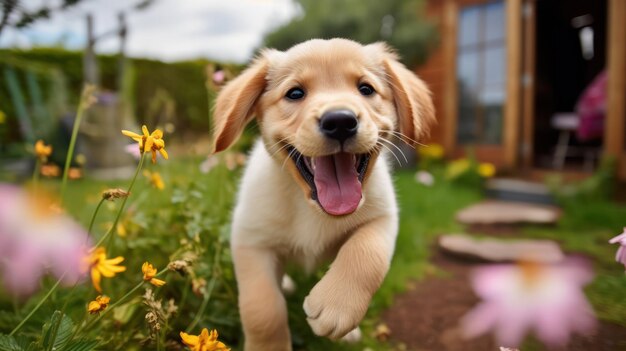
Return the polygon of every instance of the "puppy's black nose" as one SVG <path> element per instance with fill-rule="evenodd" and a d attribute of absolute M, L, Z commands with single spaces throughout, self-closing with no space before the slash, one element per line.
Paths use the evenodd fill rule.
<path fill-rule="evenodd" d="M 356 115 L 352 111 L 345 109 L 340 109 L 336 110 L 331 110 L 324 113 L 320 120 L 320 129 L 323 134 L 328 137 L 337 140 L 342 143 L 349 138 L 355 135 L 358 129 L 358 121 Z"/>

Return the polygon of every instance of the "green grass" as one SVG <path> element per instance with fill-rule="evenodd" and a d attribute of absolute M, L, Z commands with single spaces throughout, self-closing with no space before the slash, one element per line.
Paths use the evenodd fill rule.
<path fill-rule="evenodd" d="M 220 166 L 205 176 L 198 171 L 199 158 L 165 161 L 156 165 L 146 164 L 147 169 L 160 172 L 166 184 L 164 192 L 152 189 L 144 177 L 140 176 L 127 207 L 128 211 L 122 217 L 130 232 L 127 238 L 114 237 L 112 247 L 125 256 L 129 267 L 140 265 L 145 260 L 151 260 L 161 269 L 170 259 L 189 254 L 197 255 L 196 275 L 208 279 L 218 268 L 221 279 L 199 326 L 218 327 L 222 338 L 236 350 L 240 334 L 233 288 L 233 273 L 226 241 L 239 171 L 231 172 Z M 456 211 L 481 199 L 482 195 L 479 189 L 443 181 L 438 177 L 434 187 L 418 185 L 413 178 L 413 172 L 401 171 L 394 176 L 401 212 L 399 233 L 391 268 L 382 286 L 375 296 L 363 324 L 364 341 L 356 345 L 339 344 L 314 336 L 308 326 L 301 306 L 305 296 L 322 275 L 321 271 L 309 277 L 294 273 L 298 287 L 296 294 L 287 298 L 295 350 L 334 350 L 361 351 L 367 347 L 377 351 L 394 350 L 394 345 L 379 342 L 372 336 L 380 312 L 392 304 L 396 294 L 407 289 L 410 282 L 418 281 L 438 269 L 429 262 L 435 238 L 440 234 L 464 232 L 465 228 L 453 219 Z M 567 252 L 584 254 L 593 260 L 597 276 L 587 290 L 590 299 L 601 319 L 626 325 L 626 304 L 622 303 L 626 284 L 622 266 L 612 261 L 616 247 L 606 243 L 610 238 L 618 234 L 626 223 L 626 207 L 607 202 L 587 202 L 565 201 L 563 218 L 553 227 L 526 226 L 520 232 L 520 237 L 545 238 L 557 240 Z M 138 338 L 146 332 L 140 300 L 135 299 L 115 315 L 125 321 L 119 326 L 109 320 L 89 335 L 104 335 L 122 340 L 111 344 L 112 349 L 150 349 L 146 346 L 138 347 Z M 114 187 L 126 188 L 128 180 L 107 182 L 85 179 L 70 182 L 65 199 L 68 211 L 83 224 L 87 225 L 104 189 Z M 179 277 L 169 274 L 167 284 L 160 292 L 160 298 L 173 298 L 182 305 L 180 314 L 171 322 L 168 339 L 178 340 L 177 335 L 198 313 L 201 299 L 189 292 L 190 277 Z M 0 298 L 0 332 L 5 332 L 36 303 L 37 295 L 29 301 L 15 304 L 8 298 Z M 43 323 L 63 299 L 63 293 L 54 294 L 51 306 L 44 308 L 25 328 L 25 336 L 37 336 Z M 111 224 L 120 202 L 106 202 L 94 226 L 96 237 L 104 233 Z M 137 282 L 132 274 L 104 282 L 104 286 L 115 298 Z M 74 321 L 80 320 L 85 303 L 84 298 L 71 303 L 68 309 Z M 222 247 L 223 255 L 218 266 L 211 265 L 216 245 Z M 77 296 L 91 296 L 87 285 L 78 289 Z M 58 181 L 46 181 L 45 185 L 52 188 L 58 187 Z"/>

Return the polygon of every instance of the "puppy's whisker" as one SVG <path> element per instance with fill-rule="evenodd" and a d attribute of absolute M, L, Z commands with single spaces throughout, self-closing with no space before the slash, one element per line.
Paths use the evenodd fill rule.
<path fill-rule="evenodd" d="M 398 150 L 403 157 L 406 163 L 407 164 L 408 164 L 408 160 L 406 156 L 402 150 L 396 145 L 392 142 L 386 139 L 381 137 L 380 140 L 381 141 L 383 141 L 389 144 Z"/>
<path fill-rule="evenodd" d="M 390 133 L 399 138 L 404 142 L 408 144 L 412 143 L 417 144 L 423 146 L 428 146 L 426 145 L 421 143 L 416 140 L 413 139 L 398 131 L 392 130 L 385 130 L 383 129 L 380 131 Z M 409 141 L 411 142 L 407 142 L 407 140 Z"/>
<path fill-rule="evenodd" d="M 270 155 L 273 156 L 274 156 L 284 148 L 288 146 L 290 144 L 286 141 L 288 141 L 289 137 L 286 137 L 282 138 L 270 146 L 267 147 L 267 150 L 271 151 L 274 147 L 284 141 L 285 145 L 282 146 L 277 150 Z"/>
<path fill-rule="evenodd" d="M 397 156 L 393 151 L 393 150 L 389 148 L 389 147 L 384 144 L 383 144 L 379 141 L 377 141 L 377 145 L 379 145 L 389 151 L 394 157 L 397 160 L 398 164 L 402 164 L 400 160 Z"/>
<path fill-rule="evenodd" d="M 288 154 L 288 155 L 284 161 L 281 167 L 281 170 L 284 170 L 284 168 L 288 160 L 292 159 L 293 155 L 293 153 L 297 152 L 295 148 L 293 148 Z"/>
<path fill-rule="evenodd" d="M 286 144 L 284 145 L 271 154 L 272 158 L 273 157 L 276 155 L 282 150 L 288 147 L 289 145 L 290 144 Z"/>

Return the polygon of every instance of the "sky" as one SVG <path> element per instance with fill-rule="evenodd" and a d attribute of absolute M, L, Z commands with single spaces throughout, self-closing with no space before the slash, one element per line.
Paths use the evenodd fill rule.
<path fill-rule="evenodd" d="M 108 32 L 117 28 L 119 11 L 128 11 L 126 16 L 129 26 L 127 46 L 127 55 L 134 57 L 145 57 L 168 61 L 201 58 L 244 63 L 250 59 L 254 49 L 260 46 L 263 34 L 287 22 L 300 14 L 299 8 L 290 0 L 158 0 L 145 10 L 137 11 L 132 8 L 139 0 L 83 0 L 79 5 L 63 12 L 57 12 L 49 19 L 42 19 L 26 29 L 18 30 L 11 28 L 5 29 L 0 38 L 0 47 L 13 47 L 28 48 L 34 46 L 62 45 L 74 49 L 83 49 L 86 42 L 86 14 L 91 13 L 94 17 L 96 35 Z M 96 49 L 100 53 L 116 53 L 119 49 L 119 41 L 116 36 L 108 36 L 98 41 Z M 36 8 L 42 4 L 58 5 L 61 0 L 21 0 L 25 8 Z"/>

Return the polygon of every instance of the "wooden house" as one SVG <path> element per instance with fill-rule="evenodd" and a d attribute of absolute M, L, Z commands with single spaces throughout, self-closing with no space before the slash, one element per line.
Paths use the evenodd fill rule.
<path fill-rule="evenodd" d="M 459 157 L 471 149 L 479 160 L 495 163 L 499 168 L 513 173 L 550 169 L 589 171 L 589 164 L 596 168 L 600 157 L 611 156 L 617 160 L 619 177 L 626 181 L 626 0 L 425 0 L 427 13 L 439 28 L 440 37 L 433 55 L 415 71 L 429 84 L 433 92 L 439 123 L 431 135 L 432 141 L 443 145 L 449 157 Z M 558 125 L 558 116 L 575 113 L 579 97 L 601 72 L 606 72 L 606 108 L 600 137 L 596 140 L 581 142 L 576 140 L 575 128 Z"/>

